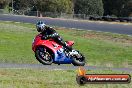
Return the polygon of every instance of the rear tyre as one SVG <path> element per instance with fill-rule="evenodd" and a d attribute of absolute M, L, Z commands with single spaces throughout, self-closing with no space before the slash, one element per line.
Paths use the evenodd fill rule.
<path fill-rule="evenodd" d="M 41 63 L 45 65 L 51 65 L 53 63 L 53 59 L 52 55 L 51 50 L 48 49 L 43 47 L 38 47 L 35 52 L 35 56 L 37 60 Z"/>
<path fill-rule="evenodd" d="M 85 64 L 85 57 L 81 54 L 80 53 L 80 57 L 79 57 L 75 55 L 74 54 L 72 58 L 73 60 L 72 64 L 75 66 L 84 66 Z"/>

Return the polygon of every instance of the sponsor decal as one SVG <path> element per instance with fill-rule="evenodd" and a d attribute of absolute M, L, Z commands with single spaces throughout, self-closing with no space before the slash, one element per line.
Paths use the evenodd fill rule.
<path fill-rule="evenodd" d="M 109 83 L 115 83 L 113 84 L 118 83 L 123 83 L 121 84 L 126 83 L 130 83 L 131 81 L 131 76 L 128 74 L 86 74 L 86 70 L 82 67 L 79 67 L 77 77 L 76 75 L 76 80 L 79 85 L 88 84 L 98 84 L 102 83 L 100 84 Z"/>

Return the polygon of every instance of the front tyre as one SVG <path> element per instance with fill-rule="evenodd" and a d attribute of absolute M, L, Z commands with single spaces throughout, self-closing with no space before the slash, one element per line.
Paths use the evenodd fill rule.
<path fill-rule="evenodd" d="M 73 55 L 72 59 L 73 59 L 72 65 L 73 64 L 75 66 L 84 66 L 85 64 L 85 58 L 81 53 L 79 57 L 77 55 Z"/>
<path fill-rule="evenodd" d="M 38 47 L 35 52 L 35 56 L 37 60 L 41 63 L 45 65 L 50 65 L 54 62 L 53 61 L 52 55 L 49 49 L 42 47 Z"/>

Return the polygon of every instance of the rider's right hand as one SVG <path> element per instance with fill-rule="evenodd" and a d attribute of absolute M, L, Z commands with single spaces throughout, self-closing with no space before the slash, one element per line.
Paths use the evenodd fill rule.
<path fill-rule="evenodd" d="M 48 38 L 46 36 L 42 36 L 41 38 L 42 40 L 46 40 Z"/>

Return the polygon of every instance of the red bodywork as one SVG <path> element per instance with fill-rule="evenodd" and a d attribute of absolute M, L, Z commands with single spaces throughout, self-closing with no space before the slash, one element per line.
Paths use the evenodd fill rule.
<path fill-rule="evenodd" d="M 45 40 L 41 40 L 41 36 L 43 35 L 39 34 L 38 34 L 33 41 L 32 45 L 32 49 L 35 53 L 35 51 L 38 46 L 42 46 L 46 47 L 50 49 L 54 52 L 55 52 L 61 48 L 62 48 L 62 46 L 58 44 L 52 39 Z M 70 46 L 72 46 L 74 43 L 74 41 L 67 41 L 66 43 Z"/>

